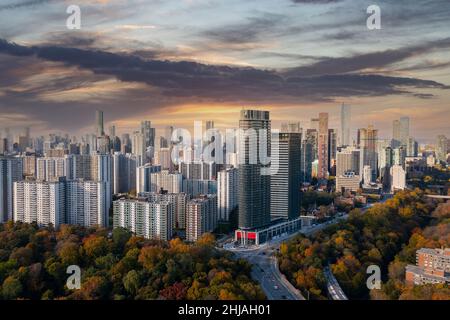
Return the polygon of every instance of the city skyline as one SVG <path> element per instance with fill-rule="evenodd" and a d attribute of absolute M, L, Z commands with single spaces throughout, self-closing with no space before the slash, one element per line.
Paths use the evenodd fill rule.
<path fill-rule="evenodd" d="M 162 138 L 166 139 L 168 128 L 171 128 L 171 134 L 176 129 L 187 129 L 193 137 L 196 124 L 201 122 L 203 135 L 210 128 L 207 128 L 209 122 L 220 123 L 213 126 L 223 134 L 229 129 L 237 129 L 239 125 L 238 117 L 241 110 L 248 109 L 242 106 L 234 113 L 228 110 L 228 114 L 235 116 L 226 127 L 221 120 L 192 119 L 192 123 L 186 123 L 186 126 L 175 127 L 172 122 L 162 123 L 156 126 L 154 121 L 140 119 L 128 127 L 118 127 L 115 122 L 108 122 L 107 115 L 103 110 L 98 109 L 92 110 L 92 115 L 91 124 L 85 128 L 81 129 L 75 133 L 62 130 L 50 130 L 43 132 L 35 132 L 32 127 L 28 126 L 20 127 L 0 127 L 0 137 L 5 138 L 9 137 L 18 143 L 21 137 L 35 138 L 40 137 L 46 138 L 51 135 L 69 136 L 67 137 L 83 138 L 88 135 L 116 137 L 120 137 L 126 134 L 133 138 L 135 133 L 143 133 L 142 125 L 151 125 L 152 133 L 156 142 L 156 138 Z M 333 130 L 342 145 L 357 145 L 358 133 L 360 129 L 370 126 L 376 127 L 379 132 L 382 130 L 377 125 L 372 123 L 366 124 L 357 124 L 353 121 L 353 115 L 351 106 L 347 104 L 343 104 L 350 111 L 349 115 L 342 113 L 342 105 L 337 107 L 332 114 L 318 110 L 317 113 L 312 113 L 310 118 L 295 119 L 281 120 L 271 120 L 272 124 L 272 128 L 283 131 L 283 126 L 289 123 L 293 123 L 298 124 L 299 129 L 306 133 L 307 130 L 318 129 L 319 118 L 320 114 L 327 116 L 327 123 L 329 130 Z M 389 126 L 379 134 L 378 139 L 386 141 L 394 140 L 394 145 L 400 145 L 399 137 L 400 123 L 402 119 L 408 121 L 406 135 L 402 133 L 402 140 L 413 138 L 422 145 L 435 144 L 436 140 L 439 136 L 448 136 L 448 134 L 442 133 L 427 138 L 417 135 L 415 130 L 416 122 L 410 116 L 402 116 L 398 119 L 390 119 L 390 128 Z M 348 135 L 344 137 L 341 134 L 343 117 L 345 118 Z M 271 109 L 258 106 L 254 106 L 249 109 L 267 111 Z M 349 138 L 349 143 L 344 143 L 343 138 Z M 99 118 L 100 116 L 102 125 L 100 127 Z M 101 135 L 99 135 L 99 130 L 103 130 Z M 404 140 L 401 144 L 407 144 Z M 272 117 L 274 113 L 270 111 Z"/>
<path fill-rule="evenodd" d="M 64 1 L 32 1 L 17 5 L 0 5 L 0 70 L 2 74 L 0 94 L 0 127 L 20 128 L 31 127 L 34 133 L 63 132 L 74 134 L 93 130 L 93 114 L 97 108 L 105 112 L 105 124 L 115 123 L 118 133 L 131 132 L 143 118 L 151 120 L 156 129 L 170 124 L 179 127 L 190 127 L 194 120 L 213 119 L 218 127 L 236 127 L 234 116 L 241 109 L 256 106 L 271 112 L 274 127 L 292 118 L 304 123 L 320 112 L 330 113 L 330 128 L 339 128 L 339 108 L 342 103 L 352 106 L 352 131 L 372 124 L 379 129 L 381 137 L 390 137 L 392 121 L 408 115 L 413 125 L 410 131 L 423 142 L 434 141 L 439 134 L 450 135 L 450 130 L 445 115 L 449 107 L 450 65 L 445 55 L 450 43 L 446 30 L 450 9 L 446 1 L 429 1 L 425 7 L 405 1 L 378 1 L 382 14 L 382 30 L 367 30 L 367 2 L 346 0 L 321 2 L 283 0 L 276 4 L 270 1 L 249 1 L 244 5 L 235 1 L 132 1 L 125 6 L 119 1 L 78 1 L 82 14 L 81 30 L 67 30 L 65 23 L 68 3 Z M 13 25 L 9 19 L 13 14 L 16 20 Z M 132 10 L 134 4 L 141 10 Z"/>

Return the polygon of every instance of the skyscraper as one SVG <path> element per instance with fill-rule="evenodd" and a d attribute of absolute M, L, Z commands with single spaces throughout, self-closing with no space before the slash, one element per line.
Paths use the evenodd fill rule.
<path fill-rule="evenodd" d="M 318 175 L 317 175 L 319 179 L 324 179 L 328 177 L 328 113 L 319 113 L 319 123 L 318 146 Z"/>
<path fill-rule="evenodd" d="M 241 160 L 239 164 L 238 173 L 239 185 L 238 189 L 239 217 L 239 228 L 244 229 L 251 229 L 265 226 L 270 223 L 270 172 L 263 174 L 262 170 L 270 170 L 268 165 L 262 163 L 261 154 L 266 151 L 269 156 L 271 153 L 271 125 L 270 116 L 268 111 L 251 110 L 242 110 L 240 114 L 239 128 L 243 131 L 239 135 L 239 153 Z M 258 163 L 252 163 L 251 159 L 256 157 Z"/>
<path fill-rule="evenodd" d="M 225 221 L 229 221 L 229 216 L 232 211 L 237 207 L 238 203 L 238 169 L 234 168 L 230 168 L 218 172 L 218 178 L 217 182 L 218 188 L 217 192 L 218 200 L 218 212 L 219 220 Z"/>
<path fill-rule="evenodd" d="M 281 218 L 291 219 L 299 217 L 299 201 L 301 165 L 301 133 L 295 132 L 282 132 L 280 133 L 274 133 L 279 135 L 279 155 L 277 172 L 271 175 L 271 218 Z"/>
<path fill-rule="evenodd" d="M 436 140 L 436 149 L 435 154 L 436 152 L 436 157 L 437 161 L 444 162 L 448 161 L 447 160 L 447 155 L 449 143 L 447 137 L 444 135 L 439 135 Z"/>
<path fill-rule="evenodd" d="M 377 152 L 378 130 L 371 125 L 369 125 L 368 128 L 363 128 L 358 130 L 358 134 L 357 138 L 358 148 L 362 149 L 363 155 L 363 165 L 367 165 L 371 167 L 373 179 L 375 180 L 378 166 L 377 165 L 378 157 Z"/>
<path fill-rule="evenodd" d="M 104 134 L 104 126 L 103 111 L 99 110 L 96 110 L 96 133 L 97 137 L 103 136 Z"/>
<path fill-rule="evenodd" d="M 301 182 L 310 182 L 312 177 L 312 164 L 317 158 L 317 131 L 314 129 L 307 129 L 305 138 L 302 143 L 302 148 L 301 155 L 302 159 L 301 164 L 302 165 L 301 172 Z"/>
<path fill-rule="evenodd" d="M 337 149 L 337 133 L 335 129 L 329 129 L 328 132 L 328 170 L 330 174 L 334 176 L 335 174 L 335 165 Z"/>
<path fill-rule="evenodd" d="M 406 148 L 406 156 L 409 157 L 417 157 L 418 153 L 418 144 L 416 140 L 412 137 L 408 137 L 407 139 Z"/>
<path fill-rule="evenodd" d="M 350 106 L 343 103 L 341 107 L 341 114 L 340 141 L 340 145 L 343 146 L 349 146 L 351 142 L 350 140 L 351 124 L 351 108 Z"/>
<path fill-rule="evenodd" d="M 0 157 L 0 223 L 8 221 L 13 219 L 13 205 L 14 201 L 13 190 L 13 182 L 19 181 L 23 179 L 23 159 L 19 157 Z"/>
<path fill-rule="evenodd" d="M 393 152 L 393 165 L 398 165 L 403 167 L 404 169 L 406 164 L 406 162 L 405 164 L 406 156 L 406 148 L 402 146 L 399 147 L 394 149 Z"/>
<path fill-rule="evenodd" d="M 139 131 L 135 131 L 133 135 L 132 140 L 132 153 L 137 156 L 137 160 L 138 166 L 141 166 L 147 163 L 146 151 L 145 140 L 144 134 Z"/>
<path fill-rule="evenodd" d="M 141 127 L 140 132 L 143 136 L 144 149 L 146 160 L 149 161 L 154 157 L 155 147 L 155 128 L 151 128 L 151 122 L 146 120 L 145 121 L 141 121 Z"/>
<path fill-rule="evenodd" d="M 407 145 L 407 141 L 410 135 L 410 118 L 408 117 L 401 117 L 400 120 L 400 137 L 401 145 L 405 146 Z"/>
<path fill-rule="evenodd" d="M 393 123 L 393 136 L 392 147 L 395 148 L 401 146 L 406 146 L 410 135 L 410 118 L 408 117 L 401 117 L 400 120 L 394 120 Z"/>
<path fill-rule="evenodd" d="M 393 123 L 393 131 L 392 148 L 396 148 L 400 146 L 401 144 L 401 125 L 399 120 L 394 120 Z"/>
<path fill-rule="evenodd" d="M 122 193 L 126 193 L 136 189 L 136 166 L 137 160 L 135 155 L 131 154 L 124 154 L 119 152 L 115 152 L 112 157 L 113 175 L 113 181 L 112 185 L 114 194 Z"/>

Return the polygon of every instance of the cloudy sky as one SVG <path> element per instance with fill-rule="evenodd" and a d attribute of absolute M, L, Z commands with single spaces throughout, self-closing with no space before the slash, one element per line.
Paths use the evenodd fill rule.
<path fill-rule="evenodd" d="M 104 110 L 106 123 L 115 123 L 120 132 L 133 130 L 141 119 L 151 120 L 157 128 L 169 125 L 191 127 L 193 120 L 213 119 L 220 128 L 237 126 L 238 112 L 243 106 L 269 109 L 275 126 L 284 121 L 300 121 L 308 128 L 310 118 L 321 112 L 330 112 L 331 127 L 338 127 L 339 106 L 343 101 L 353 107 L 353 127 L 362 127 L 372 124 L 379 128 L 383 137 L 391 137 L 392 120 L 405 115 L 411 116 L 412 133 L 421 141 L 432 139 L 439 134 L 450 134 L 450 2 L 446 0 L 408 1 L 404 0 L 165 0 L 2 0 L 0 4 L 0 128 L 21 128 L 29 125 L 34 132 L 60 131 L 75 134 L 93 130 L 95 108 Z M 377 4 L 381 9 L 381 30 L 370 30 L 366 28 L 367 6 Z M 67 30 L 67 6 L 75 4 L 81 8 L 81 30 Z"/>

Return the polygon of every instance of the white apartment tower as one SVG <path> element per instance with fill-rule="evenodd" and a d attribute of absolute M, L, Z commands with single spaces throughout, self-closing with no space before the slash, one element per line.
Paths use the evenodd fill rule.
<path fill-rule="evenodd" d="M 44 181 L 20 181 L 14 183 L 14 221 L 21 221 L 27 223 L 35 222 L 40 226 L 47 226 L 51 224 L 56 228 L 65 222 L 65 184 L 63 180 L 50 182 Z"/>
<path fill-rule="evenodd" d="M 157 181 L 152 182 L 152 177 L 156 177 L 153 174 L 161 172 L 161 166 L 159 165 L 155 165 L 145 164 L 147 165 L 137 167 L 136 172 L 136 193 L 138 194 L 143 192 L 147 192 L 156 191 L 156 183 Z"/>
<path fill-rule="evenodd" d="M 224 221 L 229 221 L 229 216 L 232 211 L 238 206 L 238 169 L 234 168 L 230 168 L 218 172 L 217 186 L 218 208 L 218 219 Z"/>
<path fill-rule="evenodd" d="M 79 179 L 81 180 L 72 180 L 66 182 L 66 196 L 67 224 L 76 224 L 87 227 L 98 226 L 107 227 L 109 223 L 108 221 L 111 199 L 110 183 L 103 181 L 87 181 Z"/>
<path fill-rule="evenodd" d="M 217 195 L 204 195 L 197 198 L 193 199 L 187 203 L 186 218 L 186 240 L 192 242 L 197 241 L 204 233 L 213 232 L 217 225 Z"/>
<path fill-rule="evenodd" d="M 167 241 L 172 238 L 173 228 L 174 206 L 168 201 L 158 201 L 154 202 L 140 199 L 134 200 L 121 199 L 113 202 L 114 221 L 114 228 L 121 227 L 129 230 L 137 235 L 150 239 L 154 239 Z"/>
<path fill-rule="evenodd" d="M 390 171 L 391 191 L 393 192 L 397 190 L 402 190 L 406 188 L 406 172 L 404 168 L 400 165 L 395 165 L 391 167 Z"/>

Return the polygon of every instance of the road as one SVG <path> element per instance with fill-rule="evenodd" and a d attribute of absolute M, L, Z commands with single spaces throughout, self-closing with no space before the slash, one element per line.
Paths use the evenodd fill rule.
<path fill-rule="evenodd" d="M 248 261 L 253 265 L 252 276 L 261 286 L 266 295 L 269 300 L 305 300 L 305 298 L 298 289 L 293 286 L 279 270 L 277 259 L 274 254 L 279 248 L 281 243 L 290 239 L 301 233 L 308 236 L 313 234 L 339 221 L 348 217 L 348 215 L 344 215 L 331 221 L 305 228 L 303 228 L 299 231 L 276 239 L 273 239 L 261 246 L 249 249 L 243 248 L 234 248 L 226 245 L 222 248 L 233 252 L 239 257 Z"/>
<path fill-rule="evenodd" d="M 305 235 L 310 235 L 321 230 L 338 221 L 347 218 L 347 214 L 328 222 L 301 229 L 300 231 L 270 241 L 262 246 L 248 249 L 244 248 L 235 248 L 224 246 L 224 249 L 234 252 L 239 257 L 248 261 L 253 265 L 252 276 L 261 286 L 266 295 L 269 300 L 306 300 L 300 291 L 293 286 L 279 270 L 278 263 L 274 253 L 279 249 L 281 243 L 290 239 L 301 233 Z"/>
<path fill-rule="evenodd" d="M 235 248 L 226 244 L 223 245 L 223 249 L 234 252 L 238 257 L 243 258 L 250 262 L 253 266 L 252 273 L 253 278 L 258 281 L 269 300 L 305 300 L 301 292 L 292 285 L 279 270 L 278 263 L 274 253 L 279 249 L 281 243 L 290 239 L 301 233 L 307 236 L 311 235 L 331 225 L 348 218 L 349 214 L 343 214 L 330 221 L 308 227 L 303 228 L 297 232 L 275 239 L 271 240 L 265 244 L 258 247 L 248 249 L 246 248 Z M 346 297 L 333 275 L 335 283 L 331 282 L 332 288 L 336 293 L 338 297 Z M 363 213 L 373 205 L 367 205 L 362 211 Z M 385 198 L 382 202 L 387 201 Z"/>
<path fill-rule="evenodd" d="M 275 245 L 271 244 L 252 250 L 232 250 L 238 257 L 243 258 L 248 261 L 253 265 L 252 276 L 260 285 L 269 300 L 306 300 L 301 294 L 285 277 L 279 270 L 277 260 L 274 253 L 279 246 L 279 242 Z"/>
<path fill-rule="evenodd" d="M 348 298 L 347 297 L 329 268 L 329 266 L 328 266 L 324 268 L 324 274 L 327 280 L 327 288 L 330 295 L 333 300 L 348 300 Z"/>

